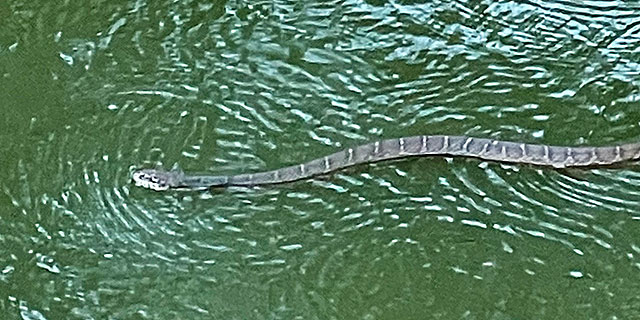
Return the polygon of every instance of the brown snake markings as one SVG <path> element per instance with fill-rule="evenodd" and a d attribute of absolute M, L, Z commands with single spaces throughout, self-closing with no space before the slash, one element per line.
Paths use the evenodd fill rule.
<path fill-rule="evenodd" d="M 422 135 L 377 141 L 341 151 L 303 163 L 274 170 L 246 174 L 230 175 L 187 175 L 178 171 L 167 171 L 155 169 L 142 169 L 134 172 L 133 179 L 136 185 L 159 191 L 175 188 L 199 188 L 237 186 L 255 186 L 290 182 L 332 172 L 353 165 L 414 156 L 453 156 L 470 157 L 493 161 L 549 166 L 556 168 L 605 166 L 620 162 L 640 159 L 640 143 L 632 143 L 601 147 L 585 146 L 554 146 L 514 142 L 462 136 L 436 135 Z"/>

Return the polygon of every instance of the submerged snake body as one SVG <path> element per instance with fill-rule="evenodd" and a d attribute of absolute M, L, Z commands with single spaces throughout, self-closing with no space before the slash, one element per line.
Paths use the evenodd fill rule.
<path fill-rule="evenodd" d="M 179 171 L 166 171 L 154 169 L 143 169 L 135 172 L 132 177 L 136 185 L 159 191 L 175 188 L 186 188 L 191 189 L 233 186 L 255 186 L 290 182 L 328 173 L 347 167 L 360 164 L 414 156 L 455 156 L 470 157 L 494 161 L 549 166 L 556 168 L 604 166 L 620 162 L 640 159 L 640 143 L 635 143 L 598 147 L 585 147 L 553 146 L 513 142 L 463 136 L 436 135 L 438 136 L 423 135 L 378 141 L 343 150 L 305 163 L 269 171 L 234 175 L 187 175 Z"/>

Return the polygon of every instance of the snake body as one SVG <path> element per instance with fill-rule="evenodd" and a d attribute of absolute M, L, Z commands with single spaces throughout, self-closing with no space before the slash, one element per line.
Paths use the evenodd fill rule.
<path fill-rule="evenodd" d="M 611 146 L 555 146 L 514 142 L 464 136 L 436 135 L 422 135 L 382 140 L 347 149 L 304 163 L 268 171 L 230 175 L 187 175 L 178 170 L 167 171 L 156 169 L 142 169 L 134 172 L 133 179 L 136 185 L 159 191 L 175 188 L 197 189 L 202 188 L 236 186 L 257 186 L 290 182 L 328 173 L 354 165 L 415 156 L 455 156 L 470 157 L 493 161 L 548 166 L 556 168 L 605 166 L 621 162 L 640 159 L 640 143 L 630 143 Z"/>

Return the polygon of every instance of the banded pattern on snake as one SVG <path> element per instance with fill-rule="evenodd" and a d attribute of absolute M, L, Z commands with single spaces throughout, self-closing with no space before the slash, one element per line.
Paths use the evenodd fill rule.
<path fill-rule="evenodd" d="M 159 191 L 175 188 L 197 189 L 202 188 L 236 186 L 255 186 L 290 182 L 328 173 L 354 165 L 415 156 L 453 156 L 470 157 L 493 161 L 528 164 L 558 168 L 607 166 L 616 163 L 640 159 L 640 143 L 630 143 L 611 146 L 555 146 L 496 140 L 464 136 L 436 135 L 419 135 L 378 141 L 347 149 L 303 163 L 268 171 L 231 175 L 188 175 L 176 170 L 168 171 L 153 169 L 142 169 L 133 173 L 133 181 L 138 186 Z"/>

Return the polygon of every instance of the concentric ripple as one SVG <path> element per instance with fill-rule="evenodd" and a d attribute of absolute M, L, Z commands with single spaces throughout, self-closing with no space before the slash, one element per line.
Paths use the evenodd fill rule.
<path fill-rule="evenodd" d="M 573 2 L 453 1 L 349 1 L 201 2 L 96 2 L 92 4 L 12 1 L 0 4 L 0 99 L 4 107 L 0 125 L 0 208 L 0 312 L 9 319 L 125 318 L 180 319 L 282 319 L 529 318 L 633 318 L 637 309 L 639 192 L 640 178 L 636 165 L 569 171 L 458 158 L 416 158 L 362 165 L 328 175 L 284 185 L 191 192 L 151 192 L 131 184 L 131 172 L 143 167 L 178 167 L 187 172 L 230 174 L 268 170 L 306 161 L 374 140 L 423 134 L 449 134 L 558 145 L 607 145 L 637 140 L 640 135 L 637 108 L 640 73 L 638 65 L 640 6 L 634 2 L 606 1 Z"/>

